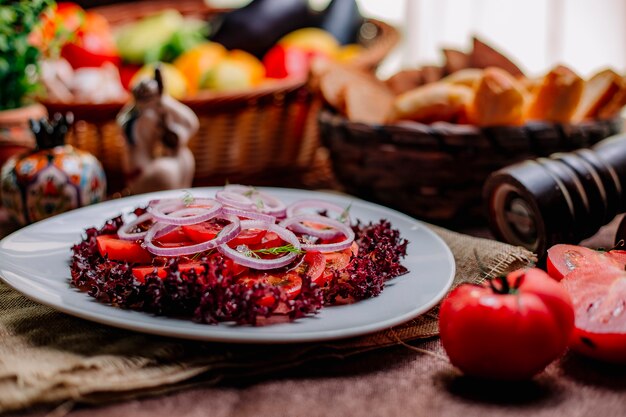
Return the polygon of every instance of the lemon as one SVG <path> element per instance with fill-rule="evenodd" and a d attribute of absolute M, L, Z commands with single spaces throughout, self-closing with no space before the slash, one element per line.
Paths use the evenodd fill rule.
<path fill-rule="evenodd" d="M 305 50 L 324 53 L 331 57 L 336 55 L 340 51 L 340 46 L 338 42 L 330 33 L 318 28 L 301 28 L 286 35 L 278 41 L 278 45 L 298 47 Z"/>
<path fill-rule="evenodd" d="M 364 51 L 364 47 L 360 45 L 356 44 L 349 44 L 342 47 L 341 48 L 336 55 L 336 59 L 341 62 L 349 62 L 356 58 L 360 54 Z"/>
<path fill-rule="evenodd" d="M 254 85 L 253 75 L 247 64 L 241 61 L 228 57 L 222 60 L 205 74 L 203 78 L 202 87 L 208 89 L 216 91 L 220 91 L 239 90 L 249 88 Z"/>

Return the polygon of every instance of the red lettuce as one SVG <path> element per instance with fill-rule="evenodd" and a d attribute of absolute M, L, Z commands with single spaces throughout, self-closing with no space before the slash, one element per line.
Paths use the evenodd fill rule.
<path fill-rule="evenodd" d="M 137 281 L 132 274 L 132 266 L 103 258 L 97 250 L 96 237 L 103 234 L 115 234 L 122 224 L 121 216 L 110 220 L 101 229 L 89 228 L 82 242 L 74 246 L 71 264 L 71 284 L 102 302 L 123 308 L 144 311 L 159 315 L 186 317 L 198 322 L 214 324 L 223 321 L 233 321 L 240 324 L 256 324 L 258 318 L 272 316 L 278 307 L 292 319 L 303 317 L 315 313 L 325 304 L 333 304 L 338 298 L 358 300 L 379 295 L 386 281 L 408 271 L 399 262 L 406 254 L 407 240 L 401 239 L 398 231 L 391 228 L 390 223 L 384 220 L 374 224 L 354 226 L 359 251 L 345 270 L 334 274 L 328 287 L 318 288 L 307 276 L 302 277 L 302 290 L 294 300 L 288 300 L 280 288 L 258 283 L 251 287 L 237 282 L 225 258 L 218 254 L 202 258 L 205 272 L 198 274 L 193 270 L 183 272 L 179 270 L 177 259 L 170 259 L 167 263 L 167 275 L 163 280 L 154 273 L 147 275 L 144 283 Z M 270 295 L 276 300 L 272 306 L 262 306 L 257 302 Z"/>

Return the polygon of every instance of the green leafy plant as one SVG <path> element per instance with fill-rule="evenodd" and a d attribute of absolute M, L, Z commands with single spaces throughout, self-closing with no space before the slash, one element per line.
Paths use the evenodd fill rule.
<path fill-rule="evenodd" d="M 0 111 L 22 107 L 30 97 L 37 89 L 38 68 L 37 63 L 40 53 L 38 49 L 29 43 L 29 35 L 39 21 L 39 17 L 44 10 L 53 4 L 53 0 L 0 0 Z"/>

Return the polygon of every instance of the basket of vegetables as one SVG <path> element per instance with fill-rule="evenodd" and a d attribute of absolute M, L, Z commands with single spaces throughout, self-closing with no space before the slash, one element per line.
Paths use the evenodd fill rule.
<path fill-rule="evenodd" d="M 126 142 L 114 118 L 129 99 L 128 89 L 144 77 L 151 77 L 155 65 L 161 66 L 167 92 L 191 108 L 200 118 L 200 130 L 189 144 L 196 160 L 195 185 L 221 184 L 225 179 L 254 181 L 256 175 L 284 177 L 286 173 L 306 172 L 311 165 L 319 145 L 317 117 L 322 102 L 307 87 L 306 83 L 310 62 L 317 57 L 343 61 L 356 67 L 369 70 L 375 68 L 396 43 L 399 36 L 395 29 L 381 22 L 362 19 L 354 1 L 334 0 L 326 11 L 321 13 L 309 10 L 307 1 L 255 0 L 244 8 L 231 11 L 212 9 L 199 0 L 185 0 L 170 2 L 156 0 L 126 5 L 114 5 L 83 11 L 76 6 L 60 3 L 50 19 L 58 37 L 58 25 L 75 35 L 56 43 L 63 59 L 44 62 L 43 77 L 49 93 L 42 101 L 50 113 L 72 111 L 77 119 L 68 141 L 93 153 L 101 160 L 109 178 L 110 192 L 123 189 L 126 169 Z M 343 13 L 340 26 L 336 24 L 338 12 Z M 344 7 L 347 3 L 354 4 L 350 11 Z"/>

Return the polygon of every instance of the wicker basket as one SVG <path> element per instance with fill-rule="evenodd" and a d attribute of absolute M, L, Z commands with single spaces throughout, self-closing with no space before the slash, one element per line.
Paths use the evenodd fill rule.
<path fill-rule="evenodd" d="M 262 177 L 266 182 L 303 173 L 310 167 L 319 144 L 317 115 L 321 107 L 320 99 L 308 92 L 304 80 L 287 80 L 271 83 L 259 88 L 235 92 L 221 93 L 203 92 L 184 101 L 200 118 L 200 131 L 189 143 L 196 160 L 195 185 L 221 184 L 224 180 L 253 182 Z M 124 103 L 92 104 L 74 104 L 43 102 L 50 113 L 73 111 L 76 122 L 67 142 L 93 153 L 103 163 L 109 182 L 109 191 L 114 192 L 123 189 L 126 158 L 126 143 L 114 119 Z M 186 16 L 206 17 L 224 10 L 210 9 L 200 0 L 180 0 L 176 2 L 164 1 L 153 1 L 103 7 L 98 9 L 114 26 L 122 24 L 173 6 Z M 362 42 L 365 47 L 364 53 L 355 58 L 354 65 L 369 69 L 375 68 L 398 41 L 398 32 L 392 27 L 379 21 L 371 20 L 365 23 L 376 29 L 375 36 Z"/>
<path fill-rule="evenodd" d="M 441 223 L 467 224 L 482 217 L 481 195 L 483 183 L 491 172 L 506 166 L 526 159 L 589 146 L 621 130 L 622 120 L 599 121 L 570 125 L 536 122 L 520 127 L 504 127 L 478 128 L 474 126 L 439 123 L 428 125 L 412 122 L 375 126 L 352 122 L 328 110 L 322 110 L 319 119 L 321 135 L 330 152 L 333 170 L 338 180 L 347 192 L 393 207 L 419 218 Z"/>

